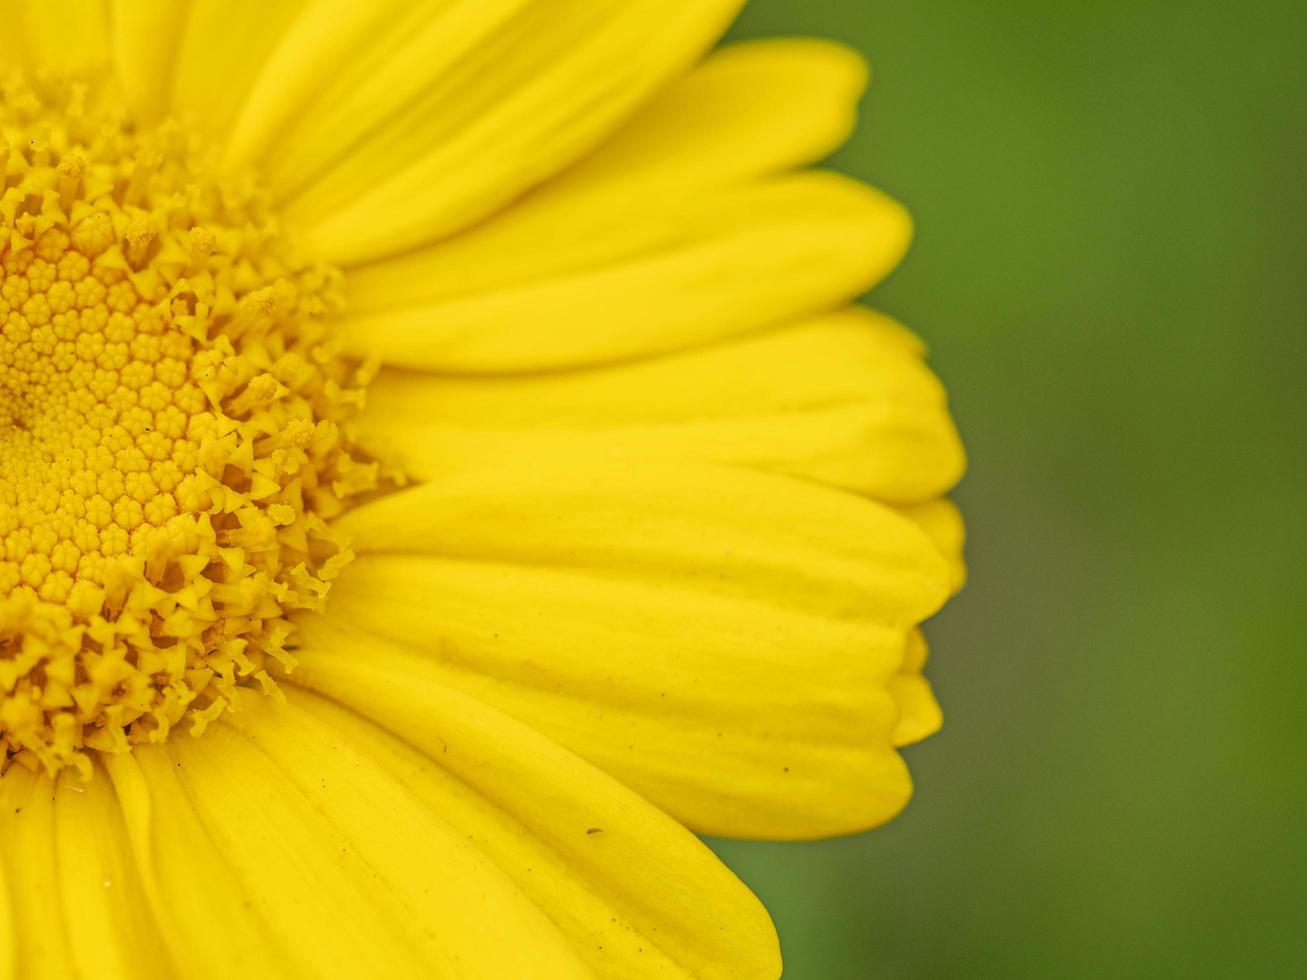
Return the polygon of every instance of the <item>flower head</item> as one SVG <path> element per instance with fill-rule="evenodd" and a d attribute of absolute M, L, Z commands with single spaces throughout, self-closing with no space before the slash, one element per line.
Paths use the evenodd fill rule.
<path fill-rule="evenodd" d="M 898 748 L 938 727 L 919 626 L 961 583 L 961 526 L 945 495 L 963 463 L 944 397 L 914 338 L 888 318 L 848 304 L 892 268 L 908 242 L 909 220 L 893 201 L 844 177 L 798 171 L 845 136 L 866 72 L 853 54 L 818 42 L 770 42 L 705 53 L 738 8 L 733 0 L 151 3 L 14 4 L 0 37 L 0 369 L 0 976 L 775 976 L 780 966 L 767 914 L 690 832 L 796 839 L 863 829 L 893 817 L 911 793 Z"/>

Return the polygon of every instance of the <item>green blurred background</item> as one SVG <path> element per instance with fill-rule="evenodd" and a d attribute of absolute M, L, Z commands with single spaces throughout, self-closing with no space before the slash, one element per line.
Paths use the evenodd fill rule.
<path fill-rule="evenodd" d="M 843 39 L 867 54 L 877 75 L 859 134 L 834 165 L 883 186 L 913 209 L 919 232 L 909 260 L 873 298 L 926 337 L 970 450 L 971 472 L 957 495 L 969 521 L 972 584 L 930 627 L 932 676 L 947 716 L 943 733 L 909 752 L 918 794 L 898 822 L 856 838 L 802 845 L 712 842 L 775 914 L 791 980 L 851 978 L 1307 977 L 1307 731 L 1303 556 L 1307 278 L 1307 4 L 1103 0 L 1093 3 L 950 0 L 753 0 L 734 37 L 813 34 Z"/>

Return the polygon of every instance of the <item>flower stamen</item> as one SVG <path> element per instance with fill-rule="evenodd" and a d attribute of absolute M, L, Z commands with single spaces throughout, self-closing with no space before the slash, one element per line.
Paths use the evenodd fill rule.
<path fill-rule="evenodd" d="M 116 752 L 167 737 L 185 716 L 196 733 L 237 700 L 233 688 L 255 684 L 275 695 L 269 664 L 291 668 L 292 611 L 320 608 L 329 583 L 350 558 L 349 548 L 327 525 L 353 495 L 376 487 L 376 467 L 356 455 L 348 431 L 363 379 L 356 367 L 334 355 L 324 320 L 340 305 L 338 273 L 297 259 L 253 193 L 213 178 L 202 144 L 175 122 L 145 136 L 84 118 L 76 99 L 10 85 L 0 98 L 0 669 L 0 764 L 90 771 L 89 751 Z"/>

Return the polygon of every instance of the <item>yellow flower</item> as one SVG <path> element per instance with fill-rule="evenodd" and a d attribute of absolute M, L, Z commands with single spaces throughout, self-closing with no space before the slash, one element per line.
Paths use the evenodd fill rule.
<path fill-rule="evenodd" d="M 938 728 L 918 625 L 961 584 L 961 522 L 944 496 L 961 474 L 962 454 L 940 389 L 912 336 L 884 316 L 848 305 L 896 264 L 910 237 L 907 215 L 883 195 L 836 175 L 801 171 L 846 137 L 866 74 L 858 57 L 834 45 L 789 40 L 709 50 L 741 0 L 189 0 L 0 1 L 0 872 L 0 977 L 775 977 L 781 964 L 767 913 L 692 833 L 804 839 L 876 826 L 906 804 L 911 782 L 896 748 Z"/>

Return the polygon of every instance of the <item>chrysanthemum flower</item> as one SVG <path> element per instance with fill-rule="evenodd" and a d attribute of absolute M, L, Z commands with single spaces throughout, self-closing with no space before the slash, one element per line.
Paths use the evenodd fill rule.
<path fill-rule="evenodd" d="M 763 908 L 693 834 L 805 839 L 879 825 L 905 805 L 911 782 L 896 748 L 937 728 L 918 627 L 961 581 L 959 520 L 945 498 L 963 463 L 942 392 L 913 337 L 886 317 L 848 305 L 896 264 L 910 236 L 906 213 L 883 195 L 836 175 L 799 171 L 845 138 L 865 73 L 856 55 L 816 41 L 745 44 L 708 54 L 740 0 L 11 1 L 0 4 L 0 801 L 0 977 L 773 977 L 781 969 L 773 928 Z"/>

